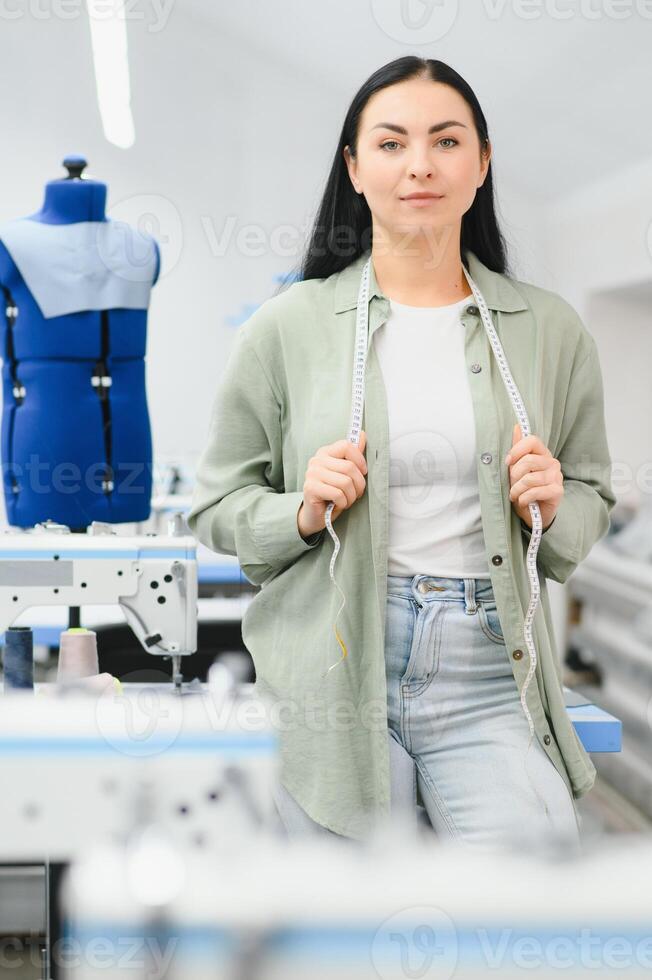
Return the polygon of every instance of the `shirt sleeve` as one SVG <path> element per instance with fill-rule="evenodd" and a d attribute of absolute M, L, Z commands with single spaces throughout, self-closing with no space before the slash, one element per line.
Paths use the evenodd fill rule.
<path fill-rule="evenodd" d="M 191 507 L 186 519 L 192 533 L 197 539 L 216 552 L 237 556 L 243 572 L 253 584 L 259 585 L 288 566 L 304 553 L 317 546 L 323 538 L 324 529 L 305 539 L 298 533 L 297 514 L 303 500 L 303 491 L 284 491 L 280 406 L 254 348 L 241 327 L 219 383 L 212 409 L 208 440 L 198 463 Z"/>
<path fill-rule="evenodd" d="M 564 479 L 564 493 L 554 519 L 541 537 L 536 560 L 546 577 L 564 583 L 577 566 L 587 555 L 595 543 L 608 532 L 610 524 L 610 513 L 616 501 L 611 482 L 611 462 L 606 435 L 603 384 L 597 348 L 594 339 L 589 335 L 589 353 L 571 375 L 556 457 L 559 461 Z M 531 538 L 531 530 L 521 521 L 522 530 L 527 539 Z"/>

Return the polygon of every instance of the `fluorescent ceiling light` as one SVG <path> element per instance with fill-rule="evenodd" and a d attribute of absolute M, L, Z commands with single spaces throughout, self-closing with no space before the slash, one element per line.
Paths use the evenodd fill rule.
<path fill-rule="evenodd" d="M 130 103 L 130 86 L 124 0 L 86 0 L 90 26 L 98 103 L 106 140 L 124 149 L 132 146 L 135 140 L 135 132 Z"/>

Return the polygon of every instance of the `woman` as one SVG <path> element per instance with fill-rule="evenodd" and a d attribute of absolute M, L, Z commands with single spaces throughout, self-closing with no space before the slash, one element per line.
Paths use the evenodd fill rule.
<path fill-rule="evenodd" d="M 246 576 L 261 588 L 246 610 L 241 630 L 256 667 L 256 690 L 274 703 L 281 755 L 281 812 L 289 831 L 312 828 L 359 839 L 400 806 L 422 803 L 436 832 L 472 844 L 543 840 L 549 833 L 574 841 L 579 833 L 574 802 L 592 787 L 596 772 L 566 713 L 545 579 L 563 582 L 608 528 L 613 496 L 596 344 L 572 307 L 555 293 L 509 277 L 493 204 L 491 152 L 484 115 L 471 89 L 453 69 L 438 61 L 405 56 L 381 68 L 361 87 L 349 109 L 299 281 L 263 304 L 240 329 L 216 395 L 208 444 L 200 461 L 189 525 L 198 538 L 216 551 L 237 555 Z M 363 427 L 359 445 L 347 439 L 359 282 L 370 256 L 367 354 Z M 533 500 L 539 504 L 543 531 L 536 560 L 541 596 L 532 624 L 537 668 L 526 693 L 533 739 L 520 697 L 530 663 L 523 629 L 531 592 L 526 563 Z M 462 265 L 483 296 L 527 411 L 532 434 L 523 438 Z M 333 543 L 324 527 L 329 503 L 341 548 L 334 572 L 347 604 L 329 578 Z"/>

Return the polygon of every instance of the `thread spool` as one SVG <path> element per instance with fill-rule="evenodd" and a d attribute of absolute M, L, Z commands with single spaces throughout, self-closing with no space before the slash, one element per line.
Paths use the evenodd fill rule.
<path fill-rule="evenodd" d="M 98 696 L 111 692 L 114 693 L 122 693 L 122 686 L 118 678 L 107 672 L 103 672 L 96 675 L 84 677 L 79 677 L 74 679 L 68 678 L 58 684 L 59 689 L 74 693 L 78 692 L 92 694 Z"/>
<path fill-rule="evenodd" d="M 4 690 L 34 690 L 33 664 L 33 635 L 31 627 L 21 626 L 9 626 L 5 633 L 4 664 Z"/>
<path fill-rule="evenodd" d="M 85 628 L 74 627 L 60 633 L 60 641 L 57 678 L 59 683 L 97 675 L 99 670 L 96 632 Z"/>

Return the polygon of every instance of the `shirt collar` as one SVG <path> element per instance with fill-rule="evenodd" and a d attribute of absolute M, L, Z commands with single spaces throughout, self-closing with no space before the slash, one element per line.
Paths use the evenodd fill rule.
<path fill-rule="evenodd" d="M 468 270 L 490 309 L 505 312 L 514 312 L 528 309 L 527 303 L 512 284 L 512 280 L 506 275 L 492 271 L 479 260 L 473 251 L 466 249 L 466 262 Z M 336 273 L 337 279 L 335 284 L 334 309 L 337 314 L 355 308 L 357 304 L 360 276 L 365 263 L 372 251 L 368 249 L 342 270 Z M 369 296 L 389 301 L 381 290 L 377 282 L 372 261 L 370 268 L 369 285 Z M 472 303 L 473 297 L 468 299 Z"/>

